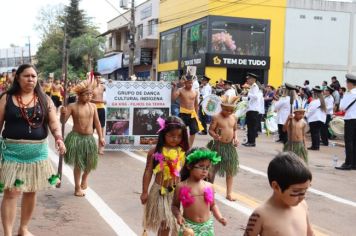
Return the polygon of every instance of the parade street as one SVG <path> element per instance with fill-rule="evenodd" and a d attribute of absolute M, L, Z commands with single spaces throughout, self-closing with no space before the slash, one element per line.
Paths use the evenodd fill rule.
<path fill-rule="evenodd" d="M 89 187 L 84 198 L 73 196 L 73 178 L 71 169 L 65 165 L 63 171 L 62 188 L 43 192 L 39 192 L 37 206 L 30 229 L 36 236 L 49 235 L 84 235 L 88 236 L 95 235 L 105 236 L 116 235 L 128 236 L 142 234 L 142 219 L 143 207 L 140 202 L 140 196 L 142 185 L 142 177 L 145 166 L 146 153 L 142 151 L 133 152 L 127 151 L 120 151 L 116 152 L 106 152 L 100 159 L 98 169 L 92 173 L 89 179 Z M 310 213 L 310 220 L 316 235 L 353 235 L 355 230 L 356 194 L 354 187 L 356 183 L 356 171 L 338 171 L 333 168 L 333 156 L 338 155 L 338 166 L 344 161 L 344 148 L 336 146 L 337 147 L 322 147 L 319 152 L 309 152 L 309 164 L 313 174 L 312 186 L 306 197 Z M 271 192 L 266 175 L 267 165 L 277 152 L 282 149 L 282 145 L 273 141 L 273 137 L 262 134 L 257 140 L 257 148 L 239 146 L 238 151 L 240 163 L 240 170 L 234 181 L 234 195 L 238 200 L 234 202 L 226 201 L 225 196 L 225 182 L 223 178 L 217 178 L 215 187 L 217 203 L 223 215 L 229 220 L 226 228 L 215 222 L 216 235 L 232 236 L 243 235 L 243 231 L 251 211 L 270 196 Z M 194 146 L 205 146 L 210 138 L 209 136 L 198 136 Z M 52 160 L 56 163 L 59 158 L 55 152 L 52 140 L 50 140 L 51 149 L 50 154 Z M 239 131 L 240 141 L 243 141 L 244 131 Z M 20 223 L 17 218 L 16 226 Z M 71 128 L 68 124 L 67 131 Z"/>

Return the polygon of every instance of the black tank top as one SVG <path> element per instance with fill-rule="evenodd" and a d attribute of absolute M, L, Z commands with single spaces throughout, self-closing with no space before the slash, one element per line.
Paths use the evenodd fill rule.
<path fill-rule="evenodd" d="M 39 103 L 37 101 L 36 108 L 36 116 L 34 122 L 36 128 L 31 127 L 30 129 L 28 122 L 21 116 L 21 112 L 20 108 L 15 105 L 11 95 L 7 95 L 7 100 L 5 108 L 5 122 L 4 129 L 2 133 L 3 138 L 16 139 L 34 140 L 38 140 L 45 139 L 48 134 L 48 129 L 45 120 L 41 126 L 37 127 L 42 121 L 44 115 L 41 108 Z M 34 110 L 34 107 L 27 109 L 30 117 L 31 117 Z"/>

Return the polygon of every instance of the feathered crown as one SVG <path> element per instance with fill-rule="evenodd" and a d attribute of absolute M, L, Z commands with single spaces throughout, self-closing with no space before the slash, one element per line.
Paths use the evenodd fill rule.
<path fill-rule="evenodd" d="M 240 99 L 240 97 L 236 96 L 228 96 L 224 95 L 220 97 L 221 101 L 221 106 L 232 107 L 236 107 L 238 102 Z"/>
<path fill-rule="evenodd" d="M 84 80 L 86 81 L 83 81 L 78 84 L 74 87 L 74 92 L 79 95 L 80 94 L 86 91 L 93 89 L 94 83 L 95 82 L 91 82 L 88 80 Z"/>
<path fill-rule="evenodd" d="M 293 107 L 293 112 L 300 111 L 306 111 L 307 105 L 307 100 L 305 99 L 303 99 L 299 97 L 296 99 L 295 99 Z"/>

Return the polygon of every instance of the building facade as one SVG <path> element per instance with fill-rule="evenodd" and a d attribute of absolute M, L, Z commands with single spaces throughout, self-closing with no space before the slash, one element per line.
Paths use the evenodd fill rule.
<path fill-rule="evenodd" d="M 135 28 L 136 26 L 135 43 L 134 73 L 138 80 L 156 80 L 156 59 L 158 44 L 158 30 L 157 30 L 159 6 L 159 0 L 149 0 L 135 7 Z M 130 11 L 126 11 L 126 12 L 108 22 L 108 30 L 101 35 L 107 38 L 105 53 L 105 57 L 98 61 L 98 71 L 105 75 L 108 78 L 116 80 L 128 80 L 128 73 L 129 59 Z"/>
<path fill-rule="evenodd" d="M 28 63 L 33 62 L 34 58 L 30 58 L 29 55 L 29 47 L 24 47 L 15 46 L 8 48 L 0 49 L 0 73 L 5 72 L 11 72 L 11 69 L 16 68 L 20 65 L 24 63 Z"/>
<path fill-rule="evenodd" d="M 221 1 L 207 0 L 199 0 L 191 1 L 188 5 L 186 0 L 165 0 L 160 3 L 160 25 L 159 29 L 160 35 L 160 46 L 158 72 L 158 80 L 172 80 L 185 73 L 188 66 L 197 66 L 197 75 L 206 75 L 213 80 L 209 82 L 214 83 L 220 79 L 241 83 L 245 82 L 246 72 L 253 72 L 259 75 L 261 83 L 280 84 L 283 79 L 283 59 L 286 0 L 263 1 L 252 0 L 238 2 L 230 0 Z"/>
<path fill-rule="evenodd" d="M 286 13 L 285 47 L 284 54 L 284 81 L 302 85 L 304 80 L 309 80 L 312 86 L 321 84 L 324 80 L 330 82 L 332 76 L 337 76 L 341 84 L 345 84 L 344 77 L 346 73 L 356 73 L 356 2 L 341 2 L 314 0 L 306 0 L 302 1 L 296 0 L 288 0 L 288 5 Z"/>

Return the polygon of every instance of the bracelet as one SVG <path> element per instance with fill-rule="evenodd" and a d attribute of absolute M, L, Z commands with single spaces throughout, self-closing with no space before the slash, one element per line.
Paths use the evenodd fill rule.
<path fill-rule="evenodd" d="M 63 139 L 61 135 L 57 135 L 56 134 L 55 139 L 56 142 L 60 140 L 63 141 Z"/>

